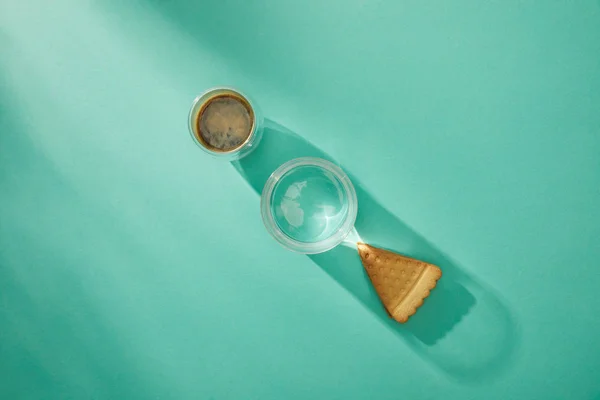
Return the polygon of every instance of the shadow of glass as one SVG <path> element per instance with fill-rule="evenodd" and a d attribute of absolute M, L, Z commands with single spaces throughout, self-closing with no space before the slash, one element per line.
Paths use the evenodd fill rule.
<path fill-rule="evenodd" d="M 308 256 L 313 261 L 357 299 L 394 333 L 403 339 L 424 358 L 456 380 L 473 383 L 497 376 L 510 362 L 518 341 L 518 327 L 508 307 L 492 289 L 473 278 L 442 252 L 376 201 L 354 176 L 350 176 L 356 188 L 359 206 L 359 212 L 355 226 L 360 236 L 366 243 L 385 248 L 438 265 L 443 271 L 443 276 L 422 307 L 407 323 L 402 325 L 389 318 L 383 307 L 362 266 L 354 244 L 350 246 L 341 245 L 325 253 Z M 266 120 L 263 141 L 252 154 L 232 164 L 256 192 L 260 194 L 268 177 L 278 166 L 291 159 L 306 156 L 323 158 L 335 162 L 325 153 L 290 130 L 270 120 Z"/>

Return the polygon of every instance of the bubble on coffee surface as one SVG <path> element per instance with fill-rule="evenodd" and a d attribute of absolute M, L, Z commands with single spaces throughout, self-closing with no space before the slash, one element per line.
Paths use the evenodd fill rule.
<path fill-rule="evenodd" d="M 252 125 L 252 117 L 248 109 L 241 100 L 235 97 L 227 96 L 221 96 L 210 100 L 208 104 L 200 115 L 199 126 L 199 130 L 203 141 L 209 146 L 220 151 L 229 151 L 238 147 L 243 144 L 251 133 Z"/>

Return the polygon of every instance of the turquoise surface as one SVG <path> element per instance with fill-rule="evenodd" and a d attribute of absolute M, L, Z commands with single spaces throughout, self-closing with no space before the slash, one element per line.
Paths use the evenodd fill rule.
<path fill-rule="evenodd" d="M 3 0 L 0 7 L 0 399 L 597 399 L 600 394 L 600 206 L 600 1 L 359 1 Z M 271 170 L 296 156 L 321 156 L 338 162 L 355 182 L 359 201 L 358 232 L 365 241 L 438 264 L 445 274 L 423 308 L 404 326 L 386 317 L 351 246 L 309 257 L 286 251 L 266 233 L 260 218 L 258 193 Z M 238 87 L 256 98 L 268 120 L 263 145 L 250 156 L 233 165 L 206 156 L 190 139 L 185 121 L 192 99 L 206 88 L 223 84 Z"/>

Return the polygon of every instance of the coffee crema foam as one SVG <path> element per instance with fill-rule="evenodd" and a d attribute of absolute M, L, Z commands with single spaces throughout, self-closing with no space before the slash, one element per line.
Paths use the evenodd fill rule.
<path fill-rule="evenodd" d="M 232 94 L 220 94 L 209 99 L 201 108 L 197 116 L 196 130 L 196 134 L 199 140 L 208 148 L 215 151 L 224 152 L 232 151 L 241 146 L 246 142 L 252 131 L 254 115 L 250 106 L 244 99 Z"/>

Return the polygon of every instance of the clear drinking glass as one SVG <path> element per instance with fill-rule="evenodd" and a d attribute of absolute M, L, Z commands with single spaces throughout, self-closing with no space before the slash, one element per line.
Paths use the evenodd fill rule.
<path fill-rule="evenodd" d="M 357 214 L 358 206 L 355 188 L 346 174 L 335 164 L 320 158 L 306 157 L 288 161 L 275 170 L 266 182 L 261 197 L 261 212 L 263 221 L 268 232 L 281 244 L 291 250 L 306 254 L 315 254 L 329 250 L 341 243 L 353 229 Z"/>
<path fill-rule="evenodd" d="M 195 143 L 204 151 L 213 156 L 231 161 L 239 159 L 250 153 L 259 143 L 262 138 L 264 119 L 259 107 L 252 101 L 250 97 L 235 88 L 227 87 L 216 87 L 208 90 L 194 99 L 188 117 L 188 125 L 190 134 Z M 211 109 L 218 106 L 222 108 L 214 112 L 209 122 L 218 127 L 217 137 L 220 141 L 217 145 L 211 144 L 207 138 L 207 131 L 203 131 L 201 127 Z M 233 135 L 236 141 L 225 142 Z"/>

